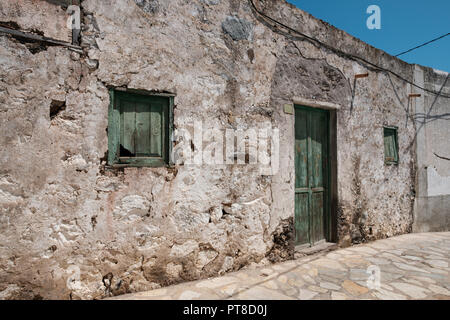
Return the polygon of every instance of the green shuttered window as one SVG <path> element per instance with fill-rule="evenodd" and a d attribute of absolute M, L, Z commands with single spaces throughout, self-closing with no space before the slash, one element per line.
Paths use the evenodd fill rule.
<path fill-rule="evenodd" d="M 388 164 L 398 164 L 399 160 L 398 150 L 398 143 L 397 128 L 395 127 L 384 127 L 384 137 L 385 159 L 385 163 Z"/>
<path fill-rule="evenodd" d="M 108 159 L 109 165 L 137 166 L 145 166 L 154 167 L 169 165 L 169 157 L 171 144 L 169 142 L 172 129 L 172 121 L 173 97 L 140 94 L 133 92 L 126 92 L 111 90 L 111 100 L 109 112 L 108 141 L 109 146 Z"/>

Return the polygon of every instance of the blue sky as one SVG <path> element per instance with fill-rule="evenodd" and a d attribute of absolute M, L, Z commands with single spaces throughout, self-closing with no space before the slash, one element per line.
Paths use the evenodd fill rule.
<path fill-rule="evenodd" d="M 314 16 L 323 20 L 374 46 L 394 55 L 450 32 L 450 0 L 444 0 L 286 0 L 301 9 L 308 12 Z M 450 72 L 450 36 L 399 57 L 407 62 L 419 64 Z M 366 25 L 367 18 L 371 15 L 365 12 L 370 5 L 378 5 L 381 10 L 381 30 L 369 30 Z"/>

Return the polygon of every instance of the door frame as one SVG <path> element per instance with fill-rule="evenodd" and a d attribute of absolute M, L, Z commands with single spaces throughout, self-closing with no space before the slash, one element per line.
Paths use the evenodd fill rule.
<path fill-rule="evenodd" d="M 323 103 L 323 107 L 320 106 L 320 103 L 316 102 L 312 105 L 308 105 L 302 101 L 301 103 L 297 102 L 294 102 L 294 133 L 295 131 L 295 111 L 296 109 L 323 111 L 327 112 L 327 121 L 328 125 L 327 130 L 327 148 L 328 152 L 327 175 L 327 179 L 326 209 L 324 213 L 325 225 L 324 233 L 326 242 L 338 243 L 337 220 L 338 209 L 337 182 L 337 108 L 333 105 L 329 103 Z M 295 135 L 294 137 L 294 151 L 295 149 Z M 296 168 L 294 164 L 294 178 Z M 301 248 L 306 245 L 300 245 Z M 293 217 L 295 218 L 295 211 Z"/>

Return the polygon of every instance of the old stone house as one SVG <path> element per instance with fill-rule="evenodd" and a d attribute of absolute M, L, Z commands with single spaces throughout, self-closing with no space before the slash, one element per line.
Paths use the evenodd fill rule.
<path fill-rule="evenodd" d="M 345 246 L 415 231 L 442 231 L 450 228 L 449 73 L 407 63 L 378 50 L 281 0 L 102 0 L 65 1 L 1 0 L 0 11 L 0 298 L 90 299 L 145 290 L 180 282 L 223 274 L 250 265 L 259 265 L 293 258 L 295 249 L 330 241 Z"/>

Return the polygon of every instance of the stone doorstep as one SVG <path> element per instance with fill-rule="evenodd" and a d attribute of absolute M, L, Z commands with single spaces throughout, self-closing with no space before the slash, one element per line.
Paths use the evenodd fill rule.
<path fill-rule="evenodd" d="M 331 251 L 338 249 L 338 245 L 335 243 L 327 242 L 323 241 L 311 247 L 308 245 L 304 245 L 296 246 L 295 249 L 295 259 L 300 258 L 306 256 L 313 255 L 319 253 L 323 253 Z"/>

